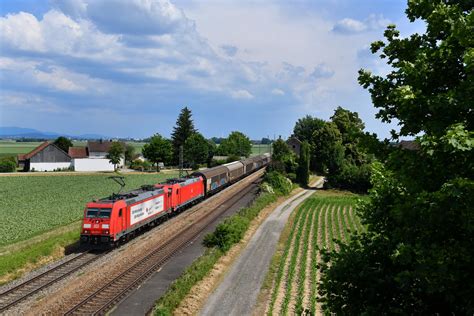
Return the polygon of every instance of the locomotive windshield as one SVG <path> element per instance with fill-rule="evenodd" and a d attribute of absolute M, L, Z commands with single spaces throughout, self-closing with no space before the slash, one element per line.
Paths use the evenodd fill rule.
<path fill-rule="evenodd" d="M 87 210 L 86 217 L 89 218 L 110 218 L 111 213 L 112 209 L 110 208 L 105 208 L 101 209 L 97 208 L 88 208 Z"/>

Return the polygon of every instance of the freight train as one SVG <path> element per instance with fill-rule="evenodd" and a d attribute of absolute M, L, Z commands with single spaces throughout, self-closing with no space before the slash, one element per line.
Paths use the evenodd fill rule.
<path fill-rule="evenodd" d="M 270 160 L 270 154 L 265 154 L 215 167 L 196 172 L 185 178 L 171 179 L 159 184 L 142 186 L 138 189 L 123 193 L 113 194 L 108 197 L 87 203 L 84 213 L 80 240 L 82 244 L 101 246 L 114 246 L 121 242 L 126 241 L 139 231 L 149 226 L 155 225 L 172 215 L 190 206 L 199 202 L 229 185 L 236 182 L 268 164 Z"/>

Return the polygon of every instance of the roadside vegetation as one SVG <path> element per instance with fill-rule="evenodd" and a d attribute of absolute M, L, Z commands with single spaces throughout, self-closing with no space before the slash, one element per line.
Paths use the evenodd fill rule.
<path fill-rule="evenodd" d="M 367 231 L 351 239 L 347 246 L 341 246 L 339 251 L 326 254 L 320 270 L 322 282 L 319 291 L 325 312 L 340 315 L 377 315 L 389 313 L 408 315 L 470 315 L 474 313 L 474 251 L 474 214 L 473 210 L 474 196 L 473 172 L 474 168 L 474 142 L 472 101 L 474 97 L 474 31 L 474 7 L 472 1 L 409 1 L 406 13 L 410 20 L 426 23 L 426 32 L 402 38 L 394 25 L 389 25 L 383 34 L 384 38 L 371 44 L 371 51 L 388 63 L 390 71 L 387 75 L 376 75 L 367 70 L 359 70 L 359 82 L 371 95 L 374 106 L 379 110 L 376 116 L 384 122 L 397 121 L 399 129 L 391 134 L 395 140 L 404 137 L 416 138 L 411 150 L 395 147 L 390 154 L 372 166 L 372 187 L 368 202 L 360 207 L 358 211 Z"/>

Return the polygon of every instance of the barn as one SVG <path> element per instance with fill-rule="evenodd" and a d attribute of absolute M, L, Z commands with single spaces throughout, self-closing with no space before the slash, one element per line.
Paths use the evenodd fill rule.
<path fill-rule="evenodd" d="M 18 161 L 20 166 L 23 166 L 23 171 L 48 171 L 61 170 L 70 168 L 71 164 L 71 157 L 65 152 L 53 143 L 48 141 L 45 141 L 37 147 L 30 152 L 26 154 L 22 154 L 18 155 Z"/>

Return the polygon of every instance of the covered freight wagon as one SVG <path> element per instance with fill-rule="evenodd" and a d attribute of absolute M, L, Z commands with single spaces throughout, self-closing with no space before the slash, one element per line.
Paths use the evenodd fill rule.
<path fill-rule="evenodd" d="M 211 194 L 219 190 L 230 182 L 229 177 L 229 171 L 227 167 L 223 166 L 217 166 L 212 168 L 207 169 L 197 172 L 193 173 L 192 176 L 201 176 L 203 179 L 205 184 L 204 186 L 206 195 Z"/>

